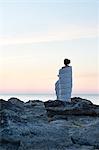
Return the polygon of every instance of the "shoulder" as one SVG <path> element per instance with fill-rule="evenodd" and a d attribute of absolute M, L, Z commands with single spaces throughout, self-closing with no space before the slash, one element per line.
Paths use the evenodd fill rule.
<path fill-rule="evenodd" d="M 60 73 L 71 72 L 72 70 L 72 66 L 67 66 L 69 67 L 62 67 L 59 71 L 59 75 Z"/>
<path fill-rule="evenodd" d="M 68 70 L 72 69 L 72 66 L 66 66 L 68 67 L 63 67 L 59 70 L 65 70 L 63 71 Z"/>

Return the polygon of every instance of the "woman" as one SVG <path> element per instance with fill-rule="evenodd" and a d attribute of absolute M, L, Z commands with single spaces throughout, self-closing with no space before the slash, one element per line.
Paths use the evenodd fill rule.
<path fill-rule="evenodd" d="M 59 80 L 56 82 L 55 87 L 56 95 L 58 100 L 60 100 L 70 102 L 71 100 L 72 85 L 72 68 L 70 65 L 69 67 L 70 61 L 69 59 L 65 59 L 64 61 L 64 65 L 66 65 L 59 70 L 59 76 L 58 74 Z"/>

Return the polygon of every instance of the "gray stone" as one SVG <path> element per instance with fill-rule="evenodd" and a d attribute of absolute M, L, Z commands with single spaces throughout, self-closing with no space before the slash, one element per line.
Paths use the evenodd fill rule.
<path fill-rule="evenodd" d="M 76 98 L 72 99 L 71 103 L 68 103 L 64 104 L 63 102 L 59 101 L 49 101 L 44 103 L 44 102 L 37 100 L 39 101 L 29 101 L 25 103 L 16 98 L 12 98 L 7 101 L 1 100 L 0 101 L 0 150 L 90 150 L 99 149 L 99 116 L 98 118 L 99 110 L 99 106 L 94 105 L 89 101 L 78 98 Z M 92 114 L 94 113 L 95 115 Z"/>
<path fill-rule="evenodd" d="M 76 117 L 76 115 L 80 116 L 78 115 L 82 116 L 80 115 L 84 116 L 82 115 L 87 116 L 99 116 L 99 106 L 93 104 L 89 101 L 84 99 L 76 98 L 74 100 L 74 97 L 71 101 L 71 103 L 67 102 L 66 101 L 64 105 L 61 104 L 60 107 L 54 104 L 54 105 L 52 104 L 56 102 L 51 101 L 53 102 L 45 102 L 45 106 L 47 111 L 48 116 L 51 117 L 55 116 L 56 115 L 62 115 L 60 116 L 66 115 L 64 116 L 71 115 L 75 115 Z M 57 102 L 57 103 L 61 103 L 59 102 L 61 101 Z"/>

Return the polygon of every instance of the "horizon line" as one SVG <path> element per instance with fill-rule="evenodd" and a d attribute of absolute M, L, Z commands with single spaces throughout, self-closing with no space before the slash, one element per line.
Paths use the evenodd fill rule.
<path fill-rule="evenodd" d="M 0 93 L 0 95 L 57 95 L 54 93 Z M 92 93 L 93 92 L 88 93 L 90 92 L 86 93 L 82 92 L 76 93 L 77 92 L 70 94 L 72 95 L 78 95 L 76 94 L 81 95 L 99 95 L 99 93 L 98 92 L 94 93 L 96 92 Z"/>

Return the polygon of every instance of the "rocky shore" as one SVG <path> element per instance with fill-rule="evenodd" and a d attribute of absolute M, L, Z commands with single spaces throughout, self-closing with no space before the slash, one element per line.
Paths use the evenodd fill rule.
<path fill-rule="evenodd" d="M 38 101 L 40 100 L 29 101 L 25 103 L 22 101 L 16 98 L 11 98 L 7 101 L 1 99 L 0 102 L 0 150 L 99 150 L 99 107 L 98 105 L 94 105 L 91 101 L 87 100 L 78 97 L 72 98 L 71 103 L 62 103 L 64 102 L 58 100 L 52 101 L 51 100 L 46 102 Z"/>

